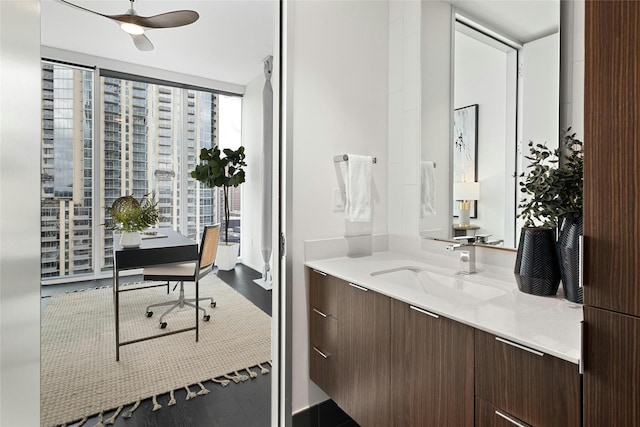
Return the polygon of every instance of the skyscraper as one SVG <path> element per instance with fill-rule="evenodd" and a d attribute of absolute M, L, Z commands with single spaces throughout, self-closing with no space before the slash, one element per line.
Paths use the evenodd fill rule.
<path fill-rule="evenodd" d="M 152 193 L 158 203 L 162 217 L 160 225 L 171 227 L 196 240 L 203 226 L 218 221 L 218 194 L 187 177 L 199 160 L 199 151 L 217 143 L 218 94 L 124 79 L 110 75 L 99 77 L 99 108 L 94 108 L 94 71 L 44 63 L 42 78 L 43 85 L 42 180 L 41 266 L 43 278 L 93 273 L 95 268 L 104 271 L 113 267 L 113 233 L 100 226 L 94 235 L 94 220 L 103 225 L 108 218 L 106 210 L 119 196 L 132 195 L 138 198 Z M 94 182 L 94 155 L 98 158 L 98 182 Z M 98 147 L 93 145 L 94 125 L 98 128 Z M 93 119 L 94 111 L 99 111 L 97 124 Z M 96 234 L 98 238 L 95 246 L 92 239 Z"/>

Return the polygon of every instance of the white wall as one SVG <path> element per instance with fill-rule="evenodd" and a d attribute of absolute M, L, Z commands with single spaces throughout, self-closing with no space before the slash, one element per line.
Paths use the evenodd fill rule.
<path fill-rule="evenodd" d="M 40 133 L 41 126 L 40 13 L 38 0 L 0 1 L 0 223 L 0 426 L 39 426 L 40 354 L 39 350 L 40 320 Z"/>
<path fill-rule="evenodd" d="M 560 116 L 560 124 L 562 130 L 571 127 L 577 138 L 583 141 L 584 135 L 584 58 L 585 4 L 584 0 L 561 0 L 561 42 L 562 46 L 561 69 Z"/>
<path fill-rule="evenodd" d="M 436 215 L 423 217 L 420 222 L 420 233 L 428 236 L 446 238 L 450 236 L 452 205 L 451 201 L 452 187 L 450 174 L 451 168 L 451 149 L 452 117 L 453 111 L 451 86 L 452 82 L 451 67 L 452 57 L 451 53 L 452 41 L 452 11 L 450 3 L 436 1 L 422 2 L 421 13 L 421 51 L 422 55 L 421 72 L 421 160 L 436 162 Z M 416 215 L 420 214 L 416 208 Z"/>
<path fill-rule="evenodd" d="M 559 77 L 558 73 L 560 56 L 559 51 L 559 32 L 525 44 L 522 49 L 523 53 L 522 67 L 521 71 L 523 76 L 523 101 L 522 110 L 523 148 L 528 154 L 528 142 L 541 143 L 547 143 L 549 147 L 558 147 L 559 113 Z"/>
<path fill-rule="evenodd" d="M 421 3 L 417 1 L 389 1 L 389 62 L 388 113 L 389 119 L 388 140 L 389 184 L 389 201 L 388 206 L 389 232 L 396 234 L 419 235 L 419 195 L 420 187 L 418 169 L 420 157 L 420 27 L 420 17 Z"/>
<path fill-rule="evenodd" d="M 505 153 L 507 141 L 507 53 L 456 30 L 455 34 L 454 101 L 454 109 L 465 107 L 472 104 L 478 104 L 478 133 L 477 160 L 478 166 L 476 178 L 480 185 L 480 198 L 477 203 L 477 219 L 471 219 L 472 223 L 481 227 L 476 234 L 491 234 L 491 240 L 505 238 L 505 207 L 506 199 L 505 176 L 513 174 L 515 163 L 507 172 L 505 160 Z M 515 144 L 515 134 L 510 134 L 509 144 Z M 515 119 L 515 110 L 509 112 Z"/>
<path fill-rule="evenodd" d="M 308 378 L 307 290 L 304 273 L 303 241 L 313 239 L 345 236 L 346 231 L 344 213 L 335 213 L 332 208 L 332 192 L 338 185 L 333 159 L 334 155 L 349 153 L 377 156 L 379 162 L 373 166 L 373 180 L 377 194 L 372 228 L 373 233 L 385 233 L 387 228 L 387 101 L 388 3 L 364 1 L 303 1 L 288 4 L 287 84 L 288 156 L 292 165 L 287 194 L 290 210 L 290 233 L 287 237 L 287 256 L 292 267 L 290 277 L 292 314 L 292 409 L 294 413 L 320 402 L 325 396 Z"/>
<path fill-rule="evenodd" d="M 262 210 L 263 155 L 262 126 L 263 122 L 262 111 L 262 93 L 265 79 L 262 73 L 245 86 L 245 91 L 242 103 L 242 143 L 245 147 L 247 156 L 245 160 L 247 162 L 245 183 L 241 185 L 241 209 L 242 213 L 241 236 L 241 251 L 242 263 L 256 270 L 262 272 L 264 264 L 261 253 L 262 218 L 264 214 Z"/>

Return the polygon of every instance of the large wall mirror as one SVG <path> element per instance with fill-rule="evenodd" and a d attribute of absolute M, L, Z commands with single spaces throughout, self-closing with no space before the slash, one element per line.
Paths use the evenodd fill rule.
<path fill-rule="evenodd" d="M 557 148 L 559 137 L 559 117 L 560 1 L 461 1 L 451 0 L 451 112 L 450 137 L 448 141 L 439 140 L 437 144 L 448 144 L 439 151 L 448 152 L 448 157 L 439 157 L 437 174 L 428 169 L 433 167 L 434 140 L 422 139 L 422 186 L 425 178 L 438 180 L 436 191 L 447 193 L 448 199 L 438 198 L 438 206 L 426 214 L 421 212 L 421 232 L 423 236 L 449 239 L 465 235 L 483 236 L 487 244 L 509 248 L 516 248 L 521 225 L 517 217 L 517 207 L 520 197 L 518 177 L 527 167 L 526 155 L 529 140 Z M 423 47 L 422 55 L 429 55 Z M 446 200 L 449 206 L 440 206 Z"/>

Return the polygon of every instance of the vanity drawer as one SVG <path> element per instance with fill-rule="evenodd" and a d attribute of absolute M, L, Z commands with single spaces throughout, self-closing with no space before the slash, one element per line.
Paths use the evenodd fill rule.
<path fill-rule="evenodd" d="M 529 425 L 551 427 L 579 426 L 581 422 L 581 380 L 577 365 L 478 330 L 476 330 L 475 345 L 475 357 L 476 361 L 475 382 L 476 396 L 504 412 Z"/>
<path fill-rule="evenodd" d="M 508 413 L 499 409 L 479 398 L 476 398 L 475 413 L 475 427 L 530 427 L 529 424 L 525 423 Z"/>
<path fill-rule="evenodd" d="M 322 314 L 336 318 L 337 306 L 337 286 L 340 281 L 337 279 L 321 271 L 313 269 L 309 269 L 309 287 L 310 285 L 309 296 L 310 306 L 321 312 Z"/>
<path fill-rule="evenodd" d="M 337 335 L 337 320 L 330 316 L 325 315 L 313 307 L 310 314 L 310 341 L 312 348 L 315 347 L 324 353 L 330 355 L 334 354 L 336 349 Z"/>
<path fill-rule="evenodd" d="M 310 317 L 310 349 L 309 347 L 310 379 L 313 381 L 326 393 L 331 396 L 333 395 L 335 390 L 334 383 L 337 376 L 336 365 L 337 320 L 329 316 L 323 316 L 312 310 Z"/>

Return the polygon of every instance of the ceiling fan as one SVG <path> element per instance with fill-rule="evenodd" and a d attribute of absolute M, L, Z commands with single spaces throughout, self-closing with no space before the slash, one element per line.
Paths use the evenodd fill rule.
<path fill-rule="evenodd" d="M 178 10 L 147 17 L 139 15 L 134 10 L 134 0 L 130 0 L 130 7 L 124 14 L 114 15 L 108 15 L 82 7 L 65 0 L 57 0 L 62 3 L 80 10 L 98 15 L 109 19 L 119 24 L 122 30 L 126 32 L 131 36 L 136 47 L 142 51 L 150 51 L 154 49 L 154 46 L 144 33 L 145 29 L 157 29 L 178 27 L 188 25 L 198 20 L 200 15 L 196 12 L 191 10 Z"/>

